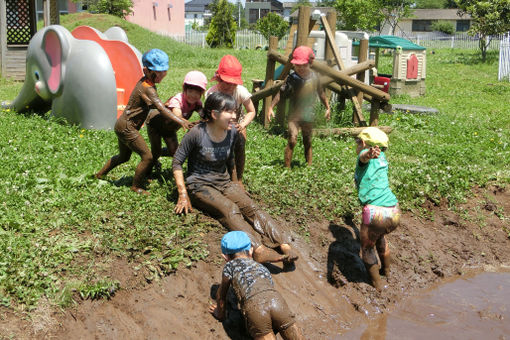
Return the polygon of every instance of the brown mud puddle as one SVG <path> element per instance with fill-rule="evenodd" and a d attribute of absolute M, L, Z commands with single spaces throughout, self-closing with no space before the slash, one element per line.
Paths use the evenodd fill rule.
<path fill-rule="evenodd" d="M 295 244 L 301 255 L 295 270 L 283 273 L 279 266 L 270 266 L 277 289 L 281 292 L 296 317 L 307 339 L 331 339 L 360 330 L 368 321 L 372 323 L 402 306 L 419 299 L 420 292 L 451 278 L 458 278 L 475 268 L 510 266 L 510 192 L 499 188 L 474 189 L 473 197 L 454 212 L 443 205 L 428 204 L 425 208 L 429 217 L 425 218 L 408 212 L 403 215 L 401 227 L 387 237 L 394 259 L 387 289 L 379 294 L 366 282 L 367 276 L 359 256 L 358 217 L 348 220 L 309 222 L 308 227 L 310 237 L 305 239 L 295 234 Z M 200 262 L 190 269 L 183 269 L 150 285 L 141 285 L 142 278 L 135 278 L 132 266 L 123 262 L 112 265 L 111 276 L 120 281 L 123 288 L 110 301 L 82 301 L 76 306 L 62 312 L 42 304 L 29 318 L 2 307 L 0 311 L 0 338 L 37 339 L 247 339 L 239 312 L 233 309 L 227 321 L 222 324 L 216 321 L 207 311 L 212 291 L 220 281 L 223 263 L 220 254 L 219 241 L 224 230 L 219 229 L 206 236 L 211 254 L 207 262 Z M 286 225 L 293 225 L 290 215 Z"/>

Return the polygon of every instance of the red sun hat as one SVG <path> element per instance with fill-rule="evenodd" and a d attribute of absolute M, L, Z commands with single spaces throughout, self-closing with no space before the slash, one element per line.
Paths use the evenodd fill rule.
<path fill-rule="evenodd" d="M 310 62 L 310 58 L 315 58 L 314 52 L 313 51 L 310 47 L 306 46 L 299 46 L 294 50 L 292 55 L 294 57 L 291 61 L 292 64 L 300 65 L 307 64 Z"/>
<path fill-rule="evenodd" d="M 239 85 L 243 84 L 241 76 L 242 70 L 242 66 L 235 56 L 229 55 L 225 55 L 221 60 L 215 75 L 215 78 L 220 78 L 222 81 Z"/>

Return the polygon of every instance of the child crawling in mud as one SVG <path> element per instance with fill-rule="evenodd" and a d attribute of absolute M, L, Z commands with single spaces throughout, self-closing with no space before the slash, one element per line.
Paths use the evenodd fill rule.
<path fill-rule="evenodd" d="M 222 255 L 226 262 L 222 274 L 222 280 L 216 296 L 216 304 L 210 305 L 210 312 L 220 321 L 225 320 L 227 290 L 232 285 L 240 305 L 250 335 L 257 340 L 277 339 L 273 331 L 279 332 L 283 339 L 290 339 L 294 340 L 303 339 L 301 332 L 283 297 L 275 290 L 271 275 L 268 269 L 252 259 L 253 250 L 250 239 L 244 231 L 231 231 L 224 235 L 221 242 Z"/>
<path fill-rule="evenodd" d="M 354 176 L 360 202 L 362 206 L 362 220 L 360 232 L 362 259 L 367 269 L 373 285 L 378 291 L 382 291 L 383 285 L 380 274 L 388 276 L 390 272 L 390 252 L 385 235 L 395 230 L 400 223 L 400 211 L 397 199 L 389 187 L 388 174 L 388 163 L 384 152 L 388 146 L 388 137 L 384 132 L 375 127 L 367 127 L 356 138 L 358 158 Z M 376 253 L 374 247 L 377 251 L 381 265 L 379 270 Z"/>

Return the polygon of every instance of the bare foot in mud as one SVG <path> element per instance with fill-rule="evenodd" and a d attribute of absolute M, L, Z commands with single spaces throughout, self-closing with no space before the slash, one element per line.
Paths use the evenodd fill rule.
<path fill-rule="evenodd" d="M 262 263 L 270 263 L 281 262 L 285 260 L 285 259 L 289 256 L 280 254 L 274 250 L 266 247 L 264 246 L 260 246 L 254 251 L 253 255 L 253 259 L 257 262 Z"/>

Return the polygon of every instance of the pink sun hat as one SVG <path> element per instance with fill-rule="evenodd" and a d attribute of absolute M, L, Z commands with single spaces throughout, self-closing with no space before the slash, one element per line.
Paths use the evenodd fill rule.
<path fill-rule="evenodd" d="M 310 63 L 310 59 L 314 60 L 315 56 L 313 51 L 310 47 L 306 46 L 299 46 L 294 50 L 292 54 L 293 58 L 291 61 L 292 64 L 301 65 Z"/>

